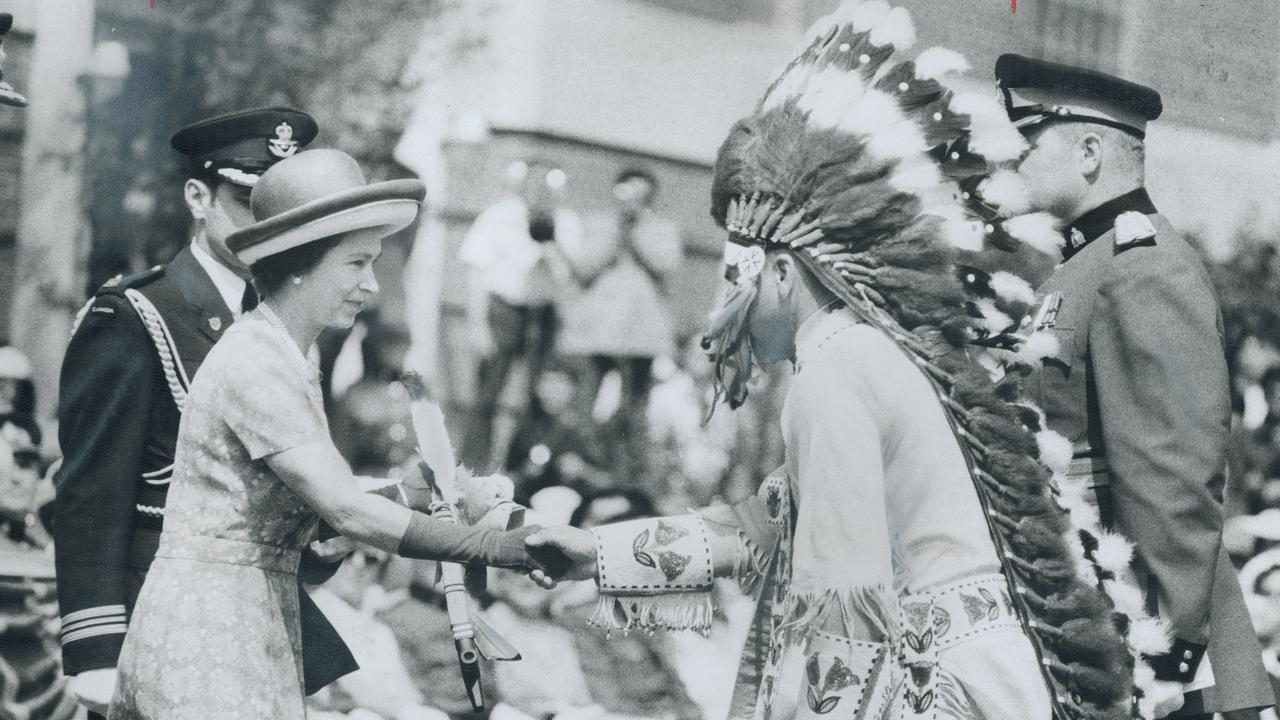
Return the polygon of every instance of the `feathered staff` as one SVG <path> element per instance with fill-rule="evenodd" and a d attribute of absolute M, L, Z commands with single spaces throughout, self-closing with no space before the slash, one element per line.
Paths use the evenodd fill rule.
<path fill-rule="evenodd" d="M 458 523 L 458 505 L 465 499 L 457 481 L 455 454 L 446 429 L 442 412 L 419 373 L 407 372 L 400 377 L 411 397 L 411 418 L 419 444 L 419 454 L 428 472 L 423 473 L 433 496 L 432 516 L 443 521 Z M 483 686 L 479 661 L 481 656 L 495 660 L 520 660 L 518 651 L 480 618 L 472 613 L 466 589 L 466 578 L 463 566 L 457 563 L 440 562 L 440 571 L 447 611 L 466 693 L 475 711 L 484 709 Z"/>
<path fill-rule="evenodd" d="M 1047 253 L 1056 253 L 1063 239 L 1050 215 L 1030 212 L 1020 179 L 1000 165 L 1017 160 L 1027 145 L 995 99 L 952 91 L 944 78 L 968 68 L 960 54 L 936 47 L 895 65 L 889 59 L 915 42 L 907 11 L 874 1 L 844 6 L 814 25 L 796 56 L 768 90 L 753 115 L 736 123 L 719 151 L 712 188 L 712 216 L 729 231 L 725 275 L 734 285 L 704 341 L 717 365 L 717 389 L 733 407 L 742 402 L 751 368 L 746 327 L 766 249 L 788 248 L 813 275 L 864 320 L 897 341 L 936 385 L 964 451 L 1019 611 L 1053 690 L 1055 719 L 1114 720 L 1129 717 L 1135 706 L 1150 711 L 1151 673 L 1138 670 L 1139 692 L 1133 692 L 1133 662 L 1160 645 L 1160 628 L 1139 613 L 1115 580 L 1128 555 L 1108 537 L 1100 551 L 1095 521 L 1071 498 L 1061 496 L 1064 439 L 1044 427 L 1043 413 L 1025 398 L 1018 384 L 1023 372 L 1057 350 L 1053 335 L 1013 320 L 1029 313 L 1036 299 L 1029 283 L 1007 272 L 988 272 L 991 251 L 1009 251 L 1025 245 Z M 1116 628 L 1134 627 L 1127 653 Z M 1110 599 L 1095 590 L 1101 577 Z M 1130 616 L 1112 621 L 1113 607 Z"/>

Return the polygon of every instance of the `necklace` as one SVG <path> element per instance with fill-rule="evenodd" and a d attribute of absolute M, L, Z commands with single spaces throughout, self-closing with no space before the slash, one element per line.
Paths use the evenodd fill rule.
<path fill-rule="evenodd" d="M 317 365 L 303 353 L 288 331 L 279 317 L 266 302 L 260 302 L 256 309 L 261 312 L 267 323 L 290 349 L 290 355 L 308 380 L 314 383 L 318 383 L 320 378 L 320 371 Z"/>

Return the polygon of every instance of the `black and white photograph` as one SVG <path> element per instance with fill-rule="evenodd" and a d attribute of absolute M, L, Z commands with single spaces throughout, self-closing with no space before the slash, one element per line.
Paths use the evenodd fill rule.
<path fill-rule="evenodd" d="M 0 0 L 0 720 L 1280 720 L 1280 4 L 1270 0 Z"/>

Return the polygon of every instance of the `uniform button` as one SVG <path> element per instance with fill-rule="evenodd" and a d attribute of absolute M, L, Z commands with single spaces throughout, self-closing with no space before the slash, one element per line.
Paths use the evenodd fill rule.
<path fill-rule="evenodd" d="M 1183 659 L 1188 661 L 1192 659 L 1194 654 L 1191 650 L 1184 650 L 1183 655 Z"/>
<path fill-rule="evenodd" d="M 1178 665 L 1179 672 L 1184 674 L 1189 672 L 1190 668 L 1189 663 L 1183 662 Z"/>

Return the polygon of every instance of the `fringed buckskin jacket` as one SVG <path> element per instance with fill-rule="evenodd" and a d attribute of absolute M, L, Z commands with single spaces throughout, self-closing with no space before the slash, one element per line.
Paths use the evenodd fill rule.
<path fill-rule="evenodd" d="M 593 621 L 608 628 L 708 629 L 711 615 L 709 590 L 717 568 L 731 567 L 758 602 L 743 654 L 730 718 L 936 718 L 1045 720 L 1052 715 L 1050 695 L 1034 649 L 1015 610 L 978 494 L 935 388 L 895 342 L 877 328 L 860 323 L 848 309 L 827 308 L 807 320 L 798 331 L 793 378 L 782 414 L 787 461 L 748 502 L 688 515 L 626 522 L 596 528 L 600 603 Z"/>

